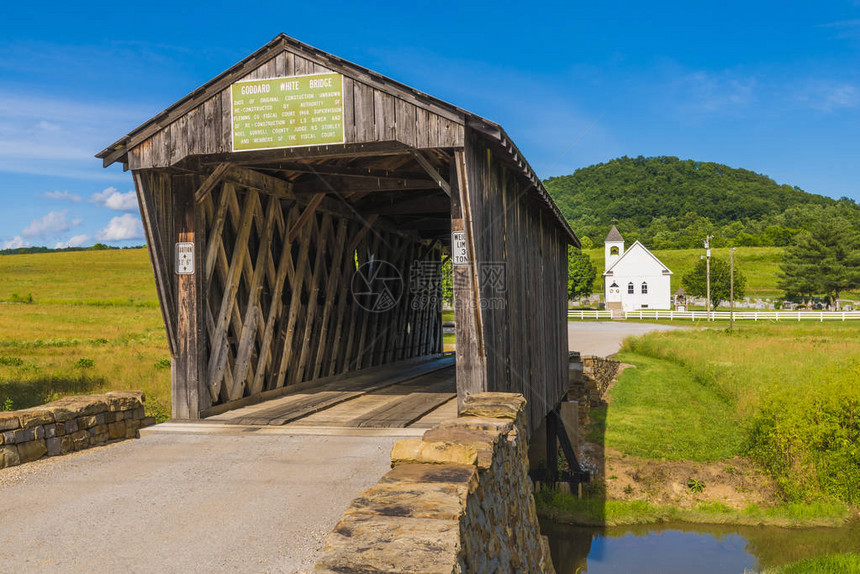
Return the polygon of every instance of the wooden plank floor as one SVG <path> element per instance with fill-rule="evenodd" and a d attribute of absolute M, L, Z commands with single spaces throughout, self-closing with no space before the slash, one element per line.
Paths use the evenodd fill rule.
<path fill-rule="evenodd" d="M 207 422 L 261 426 L 272 425 L 367 428 L 402 428 L 421 422 L 440 406 L 450 403 L 456 396 L 454 361 L 453 355 L 406 365 L 394 365 L 366 373 L 360 372 L 314 388 L 303 390 L 257 404 L 237 409 L 207 418 Z"/>

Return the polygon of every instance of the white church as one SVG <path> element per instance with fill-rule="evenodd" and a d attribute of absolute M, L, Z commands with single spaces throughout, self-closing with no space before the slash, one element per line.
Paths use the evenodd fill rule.
<path fill-rule="evenodd" d="M 625 250 L 625 241 L 614 224 L 605 239 L 605 252 L 604 293 L 607 309 L 617 311 L 632 311 L 642 309 L 670 309 L 672 305 L 670 282 L 672 272 L 639 241 L 635 241 L 629 248 Z"/>

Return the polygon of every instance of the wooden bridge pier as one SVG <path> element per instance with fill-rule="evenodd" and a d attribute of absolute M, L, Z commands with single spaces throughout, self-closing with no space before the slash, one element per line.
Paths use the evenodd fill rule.
<path fill-rule="evenodd" d="M 456 390 L 459 400 L 480 391 L 517 392 L 527 397 L 529 429 L 534 429 L 560 401 L 567 387 L 567 246 L 580 244 L 521 153 L 498 124 L 281 34 L 265 46 L 100 152 L 105 167 L 118 162 L 133 173 L 172 358 L 173 418 L 197 419 L 324 384 L 348 381 L 367 368 L 441 355 L 441 262 L 452 261 L 456 335 Z"/>

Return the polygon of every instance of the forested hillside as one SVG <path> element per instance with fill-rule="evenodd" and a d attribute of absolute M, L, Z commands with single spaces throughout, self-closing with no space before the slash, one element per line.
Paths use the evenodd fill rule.
<path fill-rule="evenodd" d="M 672 249 L 701 247 L 701 240 L 708 232 L 714 235 L 713 246 L 783 246 L 791 243 L 793 236 L 804 228 L 811 212 L 825 210 L 860 224 L 860 207 L 850 199 L 835 200 L 787 185 L 780 185 L 764 175 L 715 163 L 679 159 L 675 157 L 624 157 L 581 169 L 571 175 L 550 178 L 543 183 L 585 244 L 601 245 L 613 218 L 617 219 L 619 229 L 628 241 L 639 239 L 652 249 Z"/>

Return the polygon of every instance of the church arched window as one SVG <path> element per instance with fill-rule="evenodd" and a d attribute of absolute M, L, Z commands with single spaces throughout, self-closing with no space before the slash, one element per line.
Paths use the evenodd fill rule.
<path fill-rule="evenodd" d="M 618 255 L 619 253 L 619 248 L 616 246 L 612 246 L 610 249 L 610 255 Z"/>
<path fill-rule="evenodd" d="M 641 293 L 643 294 L 647 294 L 648 292 L 648 287 L 646 282 L 643 282 L 641 285 Z"/>
<path fill-rule="evenodd" d="M 634 285 L 631 281 L 629 284 L 628 282 L 628 294 L 634 294 Z"/>

